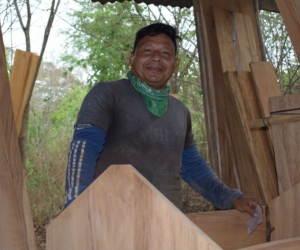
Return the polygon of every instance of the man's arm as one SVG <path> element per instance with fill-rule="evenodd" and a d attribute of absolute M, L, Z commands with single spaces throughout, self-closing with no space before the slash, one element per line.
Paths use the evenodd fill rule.
<path fill-rule="evenodd" d="M 73 139 L 70 144 L 70 151 L 68 157 L 68 161 L 66 173 L 65 189 L 66 195 L 66 200 L 64 205 L 64 209 L 81 193 L 93 182 L 95 171 L 96 166 L 96 162 L 102 150 L 106 135 L 103 129 L 99 127 L 89 124 L 76 124 L 74 127 L 74 132 Z"/>
<path fill-rule="evenodd" d="M 190 185 L 194 189 L 217 207 L 221 209 L 229 209 L 233 207 L 241 211 L 245 211 L 254 216 L 255 212 L 255 208 L 258 204 L 256 200 L 252 198 L 248 197 L 244 197 L 240 191 L 236 189 L 231 189 L 226 186 L 218 177 L 212 170 L 206 162 L 201 156 L 196 146 L 190 148 L 183 151 L 182 158 L 182 179 Z"/>

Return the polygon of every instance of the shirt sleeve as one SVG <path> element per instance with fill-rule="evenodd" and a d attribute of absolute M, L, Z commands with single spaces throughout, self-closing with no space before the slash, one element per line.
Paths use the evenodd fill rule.
<path fill-rule="evenodd" d="M 68 162 L 66 172 L 65 188 L 66 198 L 64 206 L 64 209 L 89 186 L 93 181 L 95 173 L 96 166 L 96 162 L 100 154 L 103 149 L 103 145 L 105 141 L 106 134 L 103 129 L 94 125 L 88 124 L 76 124 L 74 127 L 74 132 L 73 139 L 70 144 L 70 149 L 68 157 Z"/>
<path fill-rule="evenodd" d="M 240 191 L 236 189 L 231 189 L 226 186 L 218 177 L 212 170 L 205 160 L 201 156 L 199 151 L 196 146 L 184 150 L 182 156 L 182 179 L 192 187 L 196 191 L 220 209 L 230 209 L 234 200 L 243 195 Z"/>

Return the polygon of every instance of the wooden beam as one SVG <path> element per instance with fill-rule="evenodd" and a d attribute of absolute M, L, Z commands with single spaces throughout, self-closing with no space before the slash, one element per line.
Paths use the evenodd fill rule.
<path fill-rule="evenodd" d="M 0 222 L 0 249 L 18 249 L 27 250 L 36 249 L 34 230 L 30 210 L 25 179 L 23 171 L 21 158 L 14 119 L 10 95 L 10 90 L 6 65 L 6 60 L 4 47 L 1 30 L 0 31 L 0 114 L 0 198 Z"/>
<path fill-rule="evenodd" d="M 260 0 L 258 1 L 259 3 L 259 8 L 260 10 L 264 10 L 274 12 L 279 13 L 279 10 L 275 0 Z"/>
<path fill-rule="evenodd" d="M 300 200 L 300 183 L 298 183 L 275 199 L 269 203 L 270 215 L 270 222 L 273 229 L 271 233 L 271 241 L 275 241 L 280 240 L 291 238 L 300 237 L 300 218 L 299 214 Z M 300 246 L 300 242 L 298 246 Z"/>
<path fill-rule="evenodd" d="M 148 181 L 130 165 L 112 165 L 101 175 L 66 209 L 57 217 L 53 220 L 47 228 L 47 250 L 61 250 L 70 249 L 74 250 L 91 249 L 103 249 L 124 250 L 141 249 L 145 250 L 160 249 L 221 249 L 218 245 L 194 224 L 164 196 Z"/>
<path fill-rule="evenodd" d="M 300 42 L 299 44 L 300 36 L 300 4 L 299 0 L 276 0 L 277 5 L 278 7 L 284 23 L 286 27 L 287 31 L 292 43 L 296 53 L 299 61 L 300 61 Z"/>
<path fill-rule="evenodd" d="M 263 210 L 263 222 L 257 226 L 256 230 L 250 235 L 247 235 L 247 222 L 250 216 L 246 213 L 242 213 L 236 210 L 227 210 L 225 211 L 216 211 L 197 213 L 192 213 L 185 215 L 221 247 L 225 250 L 236 249 L 255 245 L 267 242 L 266 241 L 266 228 L 265 213 Z"/>
<path fill-rule="evenodd" d="M 251 121 L 250 122 L 250 126 L 252 129 L 259 128 L 276 125 L 287 123 L 295 122 L 300 121 L 300 115 L 280 115 L 278 116 L 273 116 L 267 117 L 263 119 L 259 119 Z"/>

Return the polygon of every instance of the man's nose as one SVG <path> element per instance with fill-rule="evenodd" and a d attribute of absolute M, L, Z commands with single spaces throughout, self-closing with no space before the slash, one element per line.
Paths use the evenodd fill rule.
<path fill-rule="evenodd" d="M 161 53 L 158 51 L 153 51 L 152 56 L 151 54 L 151 59 L 154 61 L 160 61 L 161 59 Z"/>

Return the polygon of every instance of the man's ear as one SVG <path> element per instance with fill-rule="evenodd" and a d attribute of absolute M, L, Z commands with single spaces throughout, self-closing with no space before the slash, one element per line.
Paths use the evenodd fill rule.
<path fill-rule="evenodd" d="M 132 52 L 130 52 L 129 59 L 129 67 L 131 65 L 134 57 L 134 53 Z"/>

